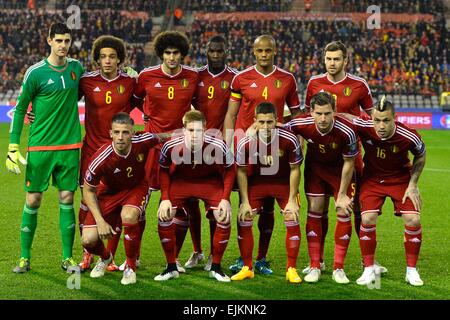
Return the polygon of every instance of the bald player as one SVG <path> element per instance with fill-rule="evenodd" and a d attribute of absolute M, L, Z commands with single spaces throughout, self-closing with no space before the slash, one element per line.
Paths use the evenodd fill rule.
<path fill-rule="evenodd" d="M 234 144 L 235 148 L 240 140 L 245 137 L 245 131 L 253 124 L 255 111 L 257 105 L 264 102 L 270 102 L 275 106 L 278 122 L 283 123 L 284 106 L 287 105 L 292 116 L 300 115 L 300 102 L 298 96 L 296 80 L 292 74 L 274 65 L 274 58 L 277 53 L 276 40 L 270 35 L 261 35 L 254 40 L 253 51 L 256 60 L 256 64 L 244 70 L 234 77 L 231 86 L 231 94 L 227 113 L 225 117 L 223 135 L 228 145 L 232 144 L 234 128 Z M 260 232 L 259 247 L 255 267 L 256 271 L 262 274 L 269 274 L 273 273 L 266 261 L 266 257 L 274 224 L 274 198 L 268 198 L 259 212 L 258 228 Z M 244 266 L 240 257 L 229 269 L 233 272 L 237 272 Z"/>

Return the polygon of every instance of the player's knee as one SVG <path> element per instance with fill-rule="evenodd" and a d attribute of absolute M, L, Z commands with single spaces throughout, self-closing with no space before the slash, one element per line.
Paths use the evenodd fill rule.
<path fill-rule="evenodd" d="M 59 194 L 59 199 L 60 203 L 66 204 L 70 204 L 73 203 L 74 193 L 70 191 L 60 191 Z"/>
<path fill-rule="evenodd" d="M 86 248 L 91 248 L 95 246 L 98 240 L 98 237 L 91 235 L 83 233 L 82 237 L 81 238 L 81 245 Z"/>
<path fill-rule="evenodd" d="M 410 227 L 418 227 L 421 225 L 420 216 L 421 215 L 415 214 L 404 214 L 403 216 L 404 224 Z"/>
<path fill-rule="evenodd" d="M 121 216 L 122 220 L 123 223 L 127 223 L 131 224 L 136 223 L 138 222 L 139 218 L 140 211 L 136 209 L 134 210 L 130 209 L 128 210 L 122 210 Z"/>
<path fill-rule="evenodd" d="M 367 212 L 361 215 L 361 222 L 366 225 L 371 225 L 376 224 L 377 219 L 378 215 L 378 213 L 376 212 Z"/>
<path fill-rule="evenodd" d="M 37 209 L 40 207 L 42 198 L 42 193 L 27 193 L 26 198 L 26 203 L 29 208 Z"/>

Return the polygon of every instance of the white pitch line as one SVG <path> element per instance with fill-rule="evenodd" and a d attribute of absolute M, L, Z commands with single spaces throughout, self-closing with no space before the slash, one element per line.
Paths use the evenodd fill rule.
<path fill-rule="evenodd" d="M 450 172 L 450 169 L 446 169 L 434 168 L 424 168 L 424 170 L 438 172 Z"/>

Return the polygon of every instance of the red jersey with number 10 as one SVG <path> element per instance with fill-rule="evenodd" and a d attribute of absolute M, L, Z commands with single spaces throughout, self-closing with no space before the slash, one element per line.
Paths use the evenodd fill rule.
<path fill-rule="evenodd" d="M 165 132 L 169 132 L 183 127 L 182 118 L 187 111 L 191 110 L 191 102 L 195 91 L 197 87 L 198 74 L 195 69 L 182 65 L 180 70 L 177 74 L 173 75 L 166 74 L 162 69 L 162 64 L 154 67 L 146 68 L 139 74 L 137 87 L 134 97 L 140 99 L 145 99 L 145 103 L 143 109 L 145 114 L 149 117 L 149 121 L 145 127 L 145 131 L 158 133 Z"/>
<path fill-rule="evenodd" d="M 290 73 L 280 68 L 275 66 L 272 72 L 266 75 L 259 72 L 254 65 L 244 70 L 234 77 L 231 86 L 231 95 L 230 99 L 233 101 L 241 101 L 236 123 L 235 130 L 241 129 L 246 131 L 254 122 L 256 106 L 263 102 L 270 102 L 276 106 L 278 122 L 284 123 L 283 116 L 285 103 L 291 111 L 300 109 L 300 102 L 298 97 L 297 86 L 294 76 Z"/>

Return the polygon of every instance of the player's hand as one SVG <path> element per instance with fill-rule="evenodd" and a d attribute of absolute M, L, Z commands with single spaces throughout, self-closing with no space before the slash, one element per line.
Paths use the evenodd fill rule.
<path fill-rule="evenodd" d="M 170 200 L 164 200 L 162 201 L 161 202 L 158 211 L 158 219 L 161 221 L 170 221 L 173 217 L 172 212 L 173 210 L 172 205 Z"/>
<path fill-rule="evenodd" d="M 403 205 L 408 197 L 412 202 L 414 206 L 414 207 L 419 213 L 421 210 L 421 208 L 422 202 L 419 190 L 417 187 L 418 186 L 408 186 L 408 188 L 406 190 L 402 200 L 402 203 Z"/>
<path fill-rule="evenodd" d="M 241 221 L 250 220 L 245 218 L 248 218 L 253 219 L 253 214 L 252 209 L 249 203 L 248 202 L 240 205 L 238 217 L 239 221 Z"/>
<path fill-rule="evenodd" d="M 348 216 L 352 213 L 353 209 L 353 198 L 350 198 L 346 195 L 338 195 L 338 199 L 336 200 L 335 205 L 336 210 L 338 213 L 342 213 L 347 216 Z"/>
<path fill-rule="evenodd" d="M 231 221 L 231 213 L 232 215 L 231 205 L 229 201 L 225 199 L 222 199 L 218 206 L 218 210 L 214 210 L 214 212 L 218 211 L 217 212 L 216 220 L 221 223 L 224 224 L 229 224 Z"/>
<path fill-rule="evenodd" d="M 251 138 L 256 139 L 258 130 L 257 124 L 255 121 L 246 131 L 246 136 Z"/>
<path fill-rule="evenodd" d="M 137 70 L 136 72 L 132 67 L 128 66 L 124 67 L 121 69 L 129 76 L 133 78 L 137 78 L 138 76 Z"/>
<path fill-rule="evenodd" d="M 113 235 L 116 235 L 116 233 L 112 227 L 105 221 L 103 220 L 104 221 L 97 222 L 97 226 L 98 234 L 100 239 L 103 240 L 109 239 L 113 237 Z"/>
<path fill-rule="evenodd" d="M 285 216 L 285 220 L 292 220 L 292 219 L 297 222 L 298 222 L 299 210 L 300 208 L 298 204 L 296 199 L 294 200 L 290 200 L 286 205 L 283 211 L 283 213 Z"/>
<path fill-rule="evenodd" d="M 19 150 L 19 145 L 17 144 L 9 144 L 6 162 L 6 167 L 8 171 L 16 174 L 20 174 L 21 172 L 20 168 L 19 167 L 19 162 L 26 166 L 27 162 L 23 156 L 21 154 Z"/>
<path fill-rule="evenodd" d="M 35 114 L 31 111 L 30 111 L 26 113 L 26 116 L 30 124 L 32 124 L 34 122 L 35 118 Z"/>

